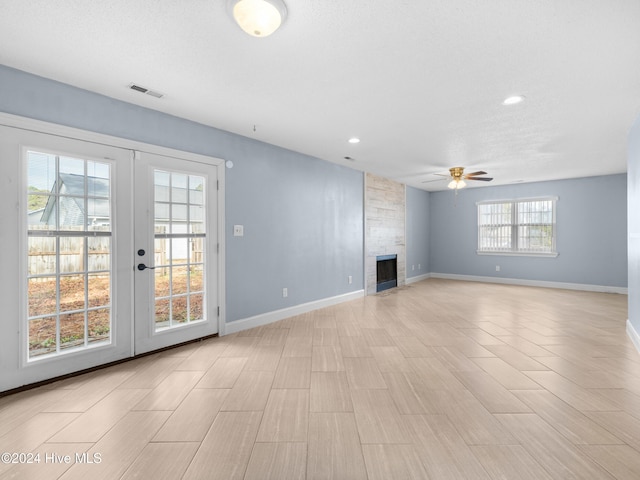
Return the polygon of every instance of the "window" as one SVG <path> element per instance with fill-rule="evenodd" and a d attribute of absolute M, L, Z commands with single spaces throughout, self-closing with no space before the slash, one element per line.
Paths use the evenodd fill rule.
<path fill-rule="evenodd" d="M 557 198 L 542 198 L 540 199 L 528 199 L 482 202 L 478 203 L 478 254 L 504 254 L 557 256 L 555 236 L 556 236 L 555 211 Z"/>
<path fill-rule="evenodd" d="M 26 154 L 27 160 L 27 249 L 27 296 L 29 359 L 107 343 L 111 342 L 111 272 L 112 229 L 111 192 L 111 167 L 109 163 L 69 157 L 46 152 L 28 150 Z"/>
<path fill-rule="evenodd" d="M 187 324 L 205 319 L 205 283 L 204 275 L 206 234 L 205 215 L 206 203 L 205 188 L 206 180 L 204 176 L 154 169 L 154 233 L 155 243 L 154 258 L 155 280 L 155 325 L 156 331 Z"/>

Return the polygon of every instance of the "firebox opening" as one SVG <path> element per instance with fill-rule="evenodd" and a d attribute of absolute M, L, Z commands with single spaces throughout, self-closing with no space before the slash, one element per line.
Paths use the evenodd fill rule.
<path fill-rule="evenodd" d="M 385 255 L 376 257 L 377 265 L 377 279 L 376 292 L 378 292 L 392 288 L 397 287 L 397 255 Z"/>

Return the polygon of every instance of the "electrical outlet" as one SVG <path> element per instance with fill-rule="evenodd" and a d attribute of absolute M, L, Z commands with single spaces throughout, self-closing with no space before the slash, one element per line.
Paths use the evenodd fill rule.
<path fill-rule="evenodd" d="M 286 298 L 288 295 L 288 290 L 285 286 L 285 288 L 283 288 L 282 293 L 283 298 Z"/>
<path fill-rule="evenodd" d="M 501 271 L 501 267 L 498 265 L 497 264 L 495 268 L 496 272 L 500 272 Z"/>
<path fill-rule="evenodd" d="M 415 269 L 415 265 L 412 265 L 412 271 L 416 270 Z"/>
<path fill-rule="evenodd" d="M 353 279 L 351 275 L 349 275 L 348 278 L 348 283 L 351 284 L 352 284 Z"/>
<path fill-rule="evenodd" d="M 244 229 L 243 225 L 234 225 L 233 235 L 236 236 L 242 237 L 244 234 Z"/>

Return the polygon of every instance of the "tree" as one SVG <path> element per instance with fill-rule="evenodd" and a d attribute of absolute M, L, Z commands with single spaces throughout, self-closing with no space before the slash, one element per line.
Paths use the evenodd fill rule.
<path fill-rule="evenodd" d="M 28 189 L 29 193 L 28 198 L 28 210 L 29 212 L 42 209 L 46 206 L 49 198 L 47 190 L 39 189 L 33 186 L 29 186 Z M 43 193 L 48 195 L 35 195 L 32 193 Z"/>

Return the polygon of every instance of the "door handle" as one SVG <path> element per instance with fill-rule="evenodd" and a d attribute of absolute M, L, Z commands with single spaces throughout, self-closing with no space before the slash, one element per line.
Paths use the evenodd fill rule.
<path fill-rule="evenodd" d="M 140 271 L 142 271 L 146 269 L 154 269 L 157 267 L 149 267 L 142 263 L 141 263 L 137 265 L 137 269 Z"/>

